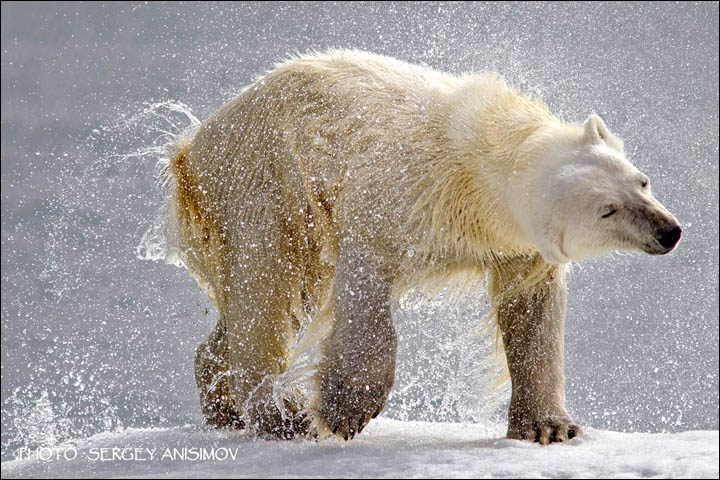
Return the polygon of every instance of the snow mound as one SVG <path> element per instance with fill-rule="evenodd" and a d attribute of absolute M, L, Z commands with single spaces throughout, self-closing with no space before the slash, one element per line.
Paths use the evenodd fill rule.
<path fill-rule="evenodd" d="M 694 431 L 672 434 L 624 433 L 587 429 L 585 436 L 566 443 L 544 447 L 534 443 L 508 440 L 498 431 L 471 424 L 400 422 L 381 418 L 373 421 L 359 437 L 348 443 L 339 443 L 334 440 L 281 442 L 250 439 L 240 433 L 211 430 L 196 426 L 161 429 L 130 429 L 97 435 L 52 451 L 52 459 L 46 460 L 51 451 L 30 452 L 32 457 L 2 463 L 2 478 L 39 477 L 175 477 L 179 478 L 308 477 L 433 477 L 456 478 L 474 477 L 495 478 L 531 477 L 678 478 L 718 478 L 719 431 Z"/>

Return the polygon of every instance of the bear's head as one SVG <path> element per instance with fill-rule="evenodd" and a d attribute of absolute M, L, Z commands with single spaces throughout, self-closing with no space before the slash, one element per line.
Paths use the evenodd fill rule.
<path fill-rule="evenodd" d="M 526 207 L 525 220 L 530 228 L 525 229 L 546 261 L 550 263 L 564 263 L 619 250 L 644 252 L 655 255 L 665 254 L 673 250 L 679 241 L 682 231 L 677 221 L 651 193 L 649 179 L 626 159 L 621 141 L 612 135 L 600 117 L 592 114 L 581 128 L 567 130 L 565 135 L 546 135 L 547 142 L 540 140 L 537 161 L 543 168 L 539 169 L 531 192 L 532 202 L 530 208 Z"/>

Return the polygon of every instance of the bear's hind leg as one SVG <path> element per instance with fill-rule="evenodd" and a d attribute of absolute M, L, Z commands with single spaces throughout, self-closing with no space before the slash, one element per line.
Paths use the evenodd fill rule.
<path fill-rule="evenodd" d="M 244 424 L 236 407 L 230 396 L 228 382 L 229 367 L 228 362 L 228 347 L 223 319 L 220 318 L 215 328 L 207 340 L 197 347 L 195 357 L 195 378 L 196 384 L 200 391 L 200 400 L 202 412 L 208 424 L 217 427 L 244 428 Z"/>
<path fill-rule="evenodd" d="M 226 335 L 229 374 L 227 383 L 230 395 L 246 428 L 260 434 L 268 434 L 281 439 L 287 439 L 310 433 L 310 420 L 304 415 L 302 401 L 294 398 L 281 398 L 275 388 L 276 380 L 287 368 L 289 340 L 292 336 L 293 322 L 290 310 L 290 293 L 294 283 L 279 277 L 265 279 L 261 290 L 249 282 L 232 285 L 225 308 Z M 272 277 L 270 268 L 264 270 L 268 277 Z M 248 278 L 245 274 L 237 278 Z"/>
<path fill-rule="evenodd" d="M 195 358 L 195 380 L 200 392 L 201 408 L 207 424 L 220 428 L 248 428 L 257 433 L 268 434 L 284 439 L 309 433 L 310 420 L 303 414 L 301 405 L 296 405 L 290 399 L 282 400 L 282 410 L 278 407 L 272 381 L 285 369 L 286 343 L 282 318 L 268 319 L 268 315 L 260 315 L 253 321 L 238 322 L 226 321 L 226 315 L 221 313 L 217 325 L 206 341 L 197 346 Z M 237 313 L 237 309 L 230 309 L 230 312 Z"/>

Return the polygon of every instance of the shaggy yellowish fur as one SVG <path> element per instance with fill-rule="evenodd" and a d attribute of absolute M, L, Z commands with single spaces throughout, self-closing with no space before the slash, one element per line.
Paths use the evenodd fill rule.
<path fill-rule="evenodd" d="M 396 341 L 389 304 L 416 287 L 437 294 L 450 284 L 472 290 L 489 278 L 493 318 L 498 318 L 506 346 L 513 385 L 536 396 L 513 394 L 509 436 L 525 435 L 530 427 L 544 436 L 551 427 L 561 437 L 580 432 L 565 413 L 562 386 L 562 331 L 565 263 L 585 254 L 629 246 L 629 237 L 648 234 L 650 228 L 612 240 L 596 212 L 601 203 L 577 207 L 576 198 L 566 199 L 552 191 L 555 181 L 589 182 L 575 165 L 580 157 L 604 182 L 608 165 L 630 185 L 639 173 L 625 160 L 622 145 L 596 116 L 582 126 L 566 125 L 541 102 L 516 91 L 495 74 L 471 74 L 458 77 L 364 52 L 338 50 L 288 60 L 255 82 L 208 119 L 190 141 L 178 143 L 167 169 L 171 229 L 179 256 L 219 310 L 218 327 L 197 350 L 196 377 L 206 418 L 212 424 L 241 426 L 284 437 L 311 432 L 334 433 L 347 439 L 358 433 L 382 409 L 393 382 Z M 572 217 L 580 212 L 599 220 L 582 220 L 583 230 L 571 230 Z M 548 348 L 534 369 L 527 356 L 540 345 Z M 556 380 L 541 386 L 544 376 Z M 605 202 L 600 192 L 592 202 Z M 546 337 L 533 334 L 545 328 Z"/>

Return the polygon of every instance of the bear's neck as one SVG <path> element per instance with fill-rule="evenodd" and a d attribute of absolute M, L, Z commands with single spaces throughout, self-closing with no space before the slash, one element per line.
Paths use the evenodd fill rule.
<path fill-rule="evenodd" d="M 426 255 L 431 260 L 453 260 L 460 264 L 484 264 L 515 256 L 538 253 L 535 243 L 514 213 L 523 200 L 517 198 L 517 183 L 510 189 L 513 180 L 522 179 L 529 209 L 534 190 L 535 169 L 539 160 L 533 155 L 531 138 L 548 126 L 559 122 L 540 101 L 533 101 L 509 88 L 497 77 L 480 76 L 469 79 L 449 100 L 442 121 L 446 129 L 445 145 L 430 154 L 428 173 L 423 180 L 423 193 L 414 205 L 410 225 L 416 229 L 418 243 L 428 248 Z"/>

